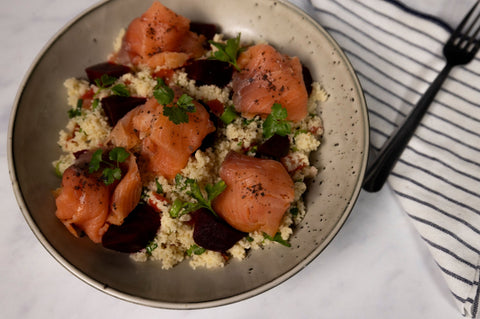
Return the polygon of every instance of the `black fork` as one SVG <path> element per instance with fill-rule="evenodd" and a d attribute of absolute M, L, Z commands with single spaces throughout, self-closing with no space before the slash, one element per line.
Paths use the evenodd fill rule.
<path fill-rule="evenodd" d="M 409 115 L 385 143 L 376 156 L 368 165 L 364 182 L 363 187 L 366 191 L 373 192 L 379 191 L 382 187 L 398 159 L 402 153 L 432 101 L 450 72 L 454 66 L 466 64 L 473 60 L 480 47 L 480 40 L 478 37 L 480 30 L 480 12 L 472 19 L 470 19 L 480 1 L 475 2 L 475 4 L 463 19 L 457 28 L 452 34 L 443 49 L 443 53 L 446 59 L 446 65 L 422 97 Z"/>

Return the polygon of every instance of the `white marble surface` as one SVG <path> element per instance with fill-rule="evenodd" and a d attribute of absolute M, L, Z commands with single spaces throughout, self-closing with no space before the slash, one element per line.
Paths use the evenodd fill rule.
<path fill-rule="evenodd" d="M 37 240 L 27 225 L 17 205 L 9 180 L 6 151 L 9 115 L 17 89 L 30 64 L 46 42 L 65 24 L 80 12 L 96 2 L 92 0 L 63 1 L 59 0 L 0 0 L 0 71 L 0 144 L 0 200 L 3 220 L 0 224 L 0 318 L 245 318 L 249 316 L 255 318 L 462 318 L 440 273 L 422 241 L 397 203 L 388 187 L 375 195 L 362 192 L 354 210 L 343 228 L 326 250 L 301 272 L 277 287 L 258 296 L 235 304 L 210 309 L 183 311 L 150 308 L 119 300 L 94 289 L 72 275 L 53 259 Z M 451 23 L 456 23 L 462 14 L 461 4 L 468 1 L 404 0 L 408 3 L 442 16 Z M 293 0 L 299 4 L 303 0 Z"/>

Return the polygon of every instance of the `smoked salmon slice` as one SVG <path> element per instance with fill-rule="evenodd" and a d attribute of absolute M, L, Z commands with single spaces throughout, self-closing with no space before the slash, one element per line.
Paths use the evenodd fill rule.
<path fill-rule="evenodd" d="M 185 167 L 191 154 L 200 147 L 204 138 L 216 130 L 208 112 L 203 105 L 196 101 L 192 101 L 195 107 L 195 112 L 188 113 L 188 123 L 176 124 L 163 114 L 164 106 L 158 103 L 155 98 L 149 98 L 145 104 L 131 111 L 120 120 L 112 131 L 109 140 L 116 146 L 122 146 L 130 149 L 139 146 L 140 154 L 146 165 L 145 169 L 166 178 L 171 179 Z M 174 87 L 175 99 L 167 107 L 178 107 L 176 103 L 182 94 L 182 89 Z"/>
<path fill-rule="evenodd" d="M 245 232 L 261 231 L 273 237 L 278 230 L 283 216 L 294 199 L 294 183 L 285 168 L 280 162 L 273 160 L 256 158 L 230 151 L 226 157 L 220 168 L 220 176 L 227 186 L 225 190 L 214 200 L 213 205 L 214 211 L 229 224 L 238 230 Z"/>
<path fill-rule="evenodd" d="M 177 14 L 163 5 L 156 0 L 147 11 L 139 17 L 133 20 L 127 28 L 120 51 L 116 56 L 121 57 L 128 56 L 131 62 L 135 65 L 146 65 L 152 68 L 160 67 L 173 69 L 184 65 L 188 59 L 200 57 L 204 52 L 203 44 L 206 40 L 205 36 L 194 33 L 190 31 L 190 20 L 182 16 Z M 121 63 L 126 61 L 117 61 Z"/>
<path fill-rule="evenodd" d="M 106 185 L 100 171 L 89 173 L 89 165 L 93 152 L 88 152 L 81 155 L 77 162 L 66 169 L 62 177 L 62 184 L 56 200 L 56 215 L 74 236 L 79 237 L 77 230 L 82 230 L 94 243 L 100 243 L 110 224 L 121 225 L 123 221 L 138 204 L 141 196 L 142 184 L 135 156 L 131 153 L 121 171 L 127 171 L 119 182 Z"/>
<path fill-rule="evenodd" d="M 287 109 L 287 119 L 296 122 L 303 120 L 307 114 L 308 95 L 303 78 L 302 65 L 297 57 L 291 57 L 282 54 L 275 50 L 272 46 L 265 44 L 258 44 L 248 48 L 248 49 L 240 54 L 237 63 L 241 71 L 234 72 L 232 79 L 233 102 L 237 111 L 242 113 L 242 115 L 248 118 L 258 115 L 265 116 L 269 114 L 274 103 L 280 103 L 282 107 Z"/>
<path fill-rule="evenodd" d="M 133 125 L 133 118 L 138 115 L 141 107 L 136 107 L 123 116 L 117 123 L 113 128 L 109 136 L 108 141 L 114 145 L 119 147 L 123 147 L 129 150 L 134 149 L 139 146 L 141 142 L 135 129 Z"/>
<path fill-rule="evenodd" d="M 110 207 L 110 213 L 107 219 L 108 223 L 117 225 L 121 225 L 126 217 L 132 212 L 139 202 L 141 198 L 142 190 L 142 182 L 135 156 L 130 153 L 125 166 L 127 167 L 121 170 L 126 172 L 118 184 L 113 192 Z"/>
<path fill-rule="evenodd" d="M 73 235 L 78 237 L 77 229 L 83 230 L 90 239 L 96 243 L 100 243 L 103 235 L 108 230 L 108 225 L 106 222 L 109 213 L 111 186 L 107 186 L 103 181 L 98 174 L 89 174 L 88 169 L 88 165 L 76 165 L 74 164 L 65 170 L 62 179 L 62 183 L 60 192 L 56 199 L 56 215 Z"/>

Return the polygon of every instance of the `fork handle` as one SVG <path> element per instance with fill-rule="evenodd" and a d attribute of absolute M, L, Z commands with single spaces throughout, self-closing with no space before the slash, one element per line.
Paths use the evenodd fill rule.
<path fill-rule="evenodd" d="M 454 65 L 447 64 L 438 75 L 425 93 L 420 99 L 409 115 L 404 120 L 403 124 L 397 128 L 393 134 L 389 138 L 382 147 L 376 157 L 367 168 L 366 175 L 363 184 L 363 189 L 369 192 L 376 192 L 381 189 L 398 159 L 402 153 L 411 137 L 412 137 L 422 118 Z"/>

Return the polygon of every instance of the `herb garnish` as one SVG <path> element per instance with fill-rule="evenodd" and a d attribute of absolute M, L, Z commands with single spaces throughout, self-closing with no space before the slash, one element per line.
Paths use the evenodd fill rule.
<path fill-rule="evenodd" d="M 68 110 L 68 114 L 69 118 L 74 118 L 72 117 L 80 116 L 82 114 L 81 111 L 83 104 L 83 99 L 78 99 L 77 102 L 76 108 L 71 108 L 73 109 Z"/>
<path fill-rule="evenodd" d="M 61 178 L 63 174 L 62 173 L 60 169 L 60 161 L 56 163 L 55 168 L 55 174 L 59 177 Z"/>
<path fill-rule="evenodd" d="M 152 241 L 149 242 L 145 248 L 146 252 L 146 253 L 148 256 L 152 256 L 152 252 L 157 248 L 158 248 L 158 244 L 152 240 Z"/>
<path fill-rule="evenodd" d="M 298 207 L 292 207 L 289 211 L 293 216 L 297 216 L 299 212 L 299 211 Z"/>
<path fill-rule="evenodd" d="M 177 186 L 180 190 L 186 190 L 187 194 L 197 201 L 195 202 L 185 202 L 179 199 L 175 199 L 169 212 L 172 218 L 177 218 L 181 216 L 197 210 L 201 208 L 206 208 L 216 216 L 217 216 L 212 207 L 212 200 L 225 190 L 226 186 L 225 181 L 220 181 L 213 185 L 209 184 L 205 185 L 205 190 L 207 197 L 205 198 L 199 185 L 195 179 L 186 178 L 179 174 L 177 174 L 175 178 Z"/>
<path fill-rule="evenodd" d="M 265 120 L 263 124 L 263 134 L 265 138 L 269 138 L 276 134 L 281 136 L 285 136 L 291 132 L 291 127 L 290 122 L 286 120 L 287 118 L 287 110 L 280 105 L 282 104 L 274 103 L 271 109 L 272 110 Z"/>
<path fill-rule="evenodd" d="M 199 255 L 203 254 L 206 250 L 207 249 L 197 246 L 199 245 L 194 244 L 190 246 L 190 247 L 186 252 L 188 256 L 192 256 L 193 254 L 195 255 Z"/>
<path fill-rule="evenodd" d="M 155 98 L 158 102 L 164 106 L 163 111 L 163 115 L 168 117 L 174 124 L 187 123 L 189 122 L 189 118 L 187 113 L 191 113 L 196 112 L 196 108 L 193 102 L 193 98 L 186 94 L 182 94 L 177 101 L 176 105 L 170 106 L 166 106 L 172 103 L 174 99 L 174 91 L 169 87 L 165 83 L 163 79 L 159 78 L 157 80 L 157 84 L 154 88 L 153 94 Z"/>
<path fill-rule="evenodd" d="M 97 96 L 101 91 L 109 89 L 112 91 L 113 95 L 126 96 L 130 96 L 130 94 L 125 84 L 118 84 L 114 85 L 117 80 L 117 78 L 109 75 L 107 74 L 103 74 L 99 79 L 95 79 L 95 82 L 96 86 L 100 89 L 96 92 L 95 96 Z"/>
<path fill-rule="evenodd" d="M 220 119 L 226 124 L 230 124 L 234 119 L 238 117 L 238 114 L 235 109 L 234 106 L 231 105 L 226 108 L 220 117 Z"/>
<path fill-rule="evenodd" d="M 117 84 L 111 88 L 113 94 L 116 95 L 120 96 L 129 97 L 130 95 L 130 93 L 127 88 L 124 84 Z"/>
<path fill-rule="evenodd" d="M 128 89 L 125 84 L 120 83 L 115 85 L 117 78 L 104 73 L 100 78 L 95 79 L 95 84 L 98 88 L 98 91 L 94 94 L 92 104 L 92 109 L 95 110 L 98 106 L 100 101 L 97 97 L 101 91 L 110 89 L 113 95 L 128 97 L 131 95 Z"/>
<path fill-rule="evenodd" d="M 102 74 L 102 76 L 101 77 L 94 80 L 95 83 L 98 88 L 102 89 L 106 89 L 113 85 L 117 79 L 117 78 L 114 77 L 107 74 Z"/>
<path fill-rule="evenodd" d="M 170 121 L 171 121 L 175 124 L 187 123 L 189 122 L 189 118 L 187 113 L 191 113 L 196 112 L 196 108 L 193 102 L 193 98 L 183 93 L 177 101 L 176 106 L 164 106 L 163 111 L 163 115 L 168 117 Z"/>
<path fill-rule="evenodd" d="M 103 160 L 103 150 L 99 149 L 94 152 L 91 160 L 89 164 L 89 173 L 95 172 L 99 170 L 102 163 L 108 166 L 102 170 L 102 178 L 105 184 L 108 185 L 112 184 L 116 180 L 121 180 L 122 174 L 119 164 L 124 162 L 128 158 L 130 154 L 122 147 L 116 147 L 109 151 L 108 158 L 110 161 Z"/>
<path fill-rule="evenodd" d="M 158 194 L 162 194 L 163 192 L 163 188 L 159 181 L 158 182 L 158 178 L 155 179 L 156 187 L 156 193 Z"/>
<path fill-rule="evenodd" d="M 211 57 L 208 59 L 213 59 L 229 63 L 230 64 L 235 67 L 236 70 L 241 71 L 237 63 L 237 58 L 240 53 L 246 49 L 240 46 L 240 32 L 235 38 L 226 40 L 226 43 L 216 42 L 211 40 L 208 42 L 219 50 L 213 52 Z"/>
<path fill-rule="evenodd" d="M 174 98 L 174 92 L 171 88 L 167 86 L 162 78 L 157 78 L 157 85 L 154 87 L 153 94 L 156 99 L 160 104 L 165 105 L 172 103 L 172 102 Z"/>
<path fill-rule="evenodd" d="M 280 232 L 277 232 L 274 237 L 272 237 L 269 235 L 265 233 L 263 233 L 265 239 L 266 239 L 277 242 L 287 247 L 291 247 L 291 244 L 287 241 L 282 238 Z"/>

